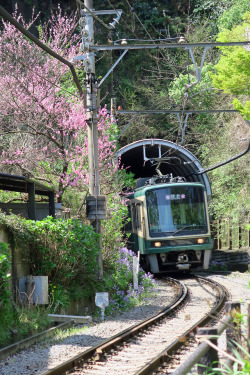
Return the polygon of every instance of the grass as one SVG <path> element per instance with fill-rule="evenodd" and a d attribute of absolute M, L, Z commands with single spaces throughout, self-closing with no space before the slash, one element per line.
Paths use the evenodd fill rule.
<path fill-rule="evenodd" d="M 10 305 L 0 306 L 0 348 L 7 346 L 31 336 L 51 327 L 51 322 L 47 315 L 49 312 L 47 307 L 39 306 L 33 306 L 31 309 L 27 306 L 20 306 L 8 304 Z"/>

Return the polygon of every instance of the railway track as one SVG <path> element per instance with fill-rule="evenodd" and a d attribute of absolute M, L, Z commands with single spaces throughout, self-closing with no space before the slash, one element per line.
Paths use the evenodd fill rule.
<path fill-rule="evenodd" d="M 211 319 L 209 314 L 216 314 L 217 310 L 221 309 L 226 298 L 226 294 L 223 288 L 217 283 L 202 277 L 197 277 L 185 279 L 185 284 L 173 279 L 168 279 L 179 288 L 178 296 L 173 300 L 171 304 L 154 316 L 118 334 L 102 343 L 93 347 L 60 365 L 48 371 L 42 373 L 42 375 L 55 375 L 68 374 L 77 375 L 84 374 L 88 375 L 125 374 L 133 374 L 141 375 L 162 373 L 162 368 L 164 367 L 164 374 L 171 373 L 171 370 L 177 366 L 180 361 L 178 357 L 194 346 L 193 332 L 197 326 L 204 326 Z M 174 360 L 169 362 L 170 357 Z"/>

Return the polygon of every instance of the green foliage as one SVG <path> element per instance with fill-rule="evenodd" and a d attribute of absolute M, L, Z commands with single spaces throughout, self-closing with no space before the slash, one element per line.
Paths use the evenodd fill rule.
<path fill-rule="evenodd" d="M 132 283 L 133 283 L 133 259 L 134 253 L 126 248 L 122 248 L 115 252 L 114 251 L 114 256 L 115 260 L 112 266 L 112 272 L 110 272 L 109 276 L 104 278 L 105 287 L 109 290 L 111 295 L 109 307 L 107 309 L 107 313 L 112 313 L 118 310 L 125 309 L 134 306 L 139 303 L 155 289 L 156 283 L 153 277 L 150 273 L 146 274 L 141 268 L 139 269 L 138 282 L 138 290 L 134 290 Z"/>
<path fill-rule="evenodd" d="M 48 313 L 51 311 L 47 307 L 35 306 L 31 309 L 26 306 L 15 305 L 15 310 L 9 303 L 0 308 L 0 347 L 4 347 L 38 333 L 50 327 L 52 323 L 48 317 Z"/>
<path fill-rule="evenodd" d="M 115 250 L 124 244 L 125 238 L 122 238 L 122 231 L 126 222 L 127 222 L 128 210 L 118 195 L 116 196 L 110 194 L 107 198 L 107 219 L 102 222 L 102 239 L 103 259 L 106 264 L 111 264 L 115 261 L 114 254 L 117 251 Z"/>
<path fill-rule="evenodd" d="M 22 200 L 22 194 L 18 192 L 11 192 L 3 190 L 0 190 L 0 199 L 1 203 L 5 203 L 18 201 Z"/>
<path fill-rule="evenodd" d="M 212 186 L 212 201 L 210 204 L 211 213 L 213 214 L 215 219 L 232 218 L 232 224 L 246 223 L 249 204 L 249 196 L 248 191 L 249 177 L 246 172 L 248 167 L 248 160 L 246 155 L 239 159 L 218 168 L 208 173 L 209 178 Z M 209 167 L 228 159 L 242 151 L 245 147 L 241 140 L 244 136 L 244 128 L 235 123 L 235 119 L 231 119 L 231 122 L 227 120 L 227 125 L 215 127 L 213 133 L 208 133 L 204 139 L 204 143 L 200 148 L 200 155 L 203 165 Z"/>
<path fill-rule="evenodd" d="M 2 242 L 0 242 L 0 307 L 5 304 L 9 302 L 9 299 L 11 294 L 10 290 L 10 286 L 9 279 L 10 281 L 11 260 L 11 255 L 7 244 Z"/>
<path fill-rule="evenodd" d="M 212 261 L 209 266 L 209 270 L 212 271 L 228 271 L 227 265 L 225 263 L 216 261 Z"/>
<path fill-rule="evenodd" d="M 86 281 L 87 283 L 89 277 L 95 274 L 97 265 L 96 260 L 98 252 L 98 236 L 94 231 L 92 227 L 84 224 L 81 221 L 72 219 L 65 220 L 48 218 L 38 222 L 28 221 L 28 227 L 30 231 L 35 237 L 39 239 L 39 243 L 37 245 L 37 239 L 34 243 L 32 252 L 33 262 L 33 267 L 35 274 L 42 275 L 47 274 L 51 283 L 62 285 L 65 288 L 73 288 L 75 284 L 79 284 L 83 286 Z"/>
<path fill-rule="evenodd" d="M 244 14 L 248 11 L 250 11 L 250 5 L 248 0 L 233 0 L 231 7 L 226 10 L 222 13 L 218 19 L 218 28 L 220 32 L 221 30 L 226 29 L 231 30 L 234 26 L 239 24 L 242 22 Z"/>
<path fill-rule="evenodd" d="M 194 0 L 191 2 L 192 6 L 191 20 L 193 24 L 197 25 L 205 23 L 207 31 L 212 36 L 216 34 L 218 29 L 216 28 L 218 27 L 217 22 L 226 9 L 230 6 L 231 1 L 229 0 L 215 1 L 217 0 Z"/>
<path fill-rule="evenodd" d="M 49 282 L 59 287 L 59 284 L 70 293 L 73 291 L 75 286 L 86 286 L 82 290 L 82 294 L 89 295 L 93 289 L 94 275 L 97 267 L 98 241 L 99 236 L 96 234 L 91 226 L 84 224 L 79 220 L 74 219 L 62 220 L 49 217 L 41 221 L 26 220 L 14 215 L 6 215 L 0 212 L 0 223 L 5 224 L 12 235 L 13 239 L 13 245 L 21 248 L 27 246 L 31 249 L 31 262 L 33 275 L 48 275 Z"/>
<path fill-rule="evenodd" d="M 190 74 L 181 74 L 173 80 L 169 87 L 169 96 L 170 100 L 177 104 L 182 108 L 189 109 L 193 108 L 196 109 L 210 109 L 218 106 L 221 101 L 221 96 L 219 90 L 213 89 L 210 75 L 214 70 L 212 64 L 205 64 L 202 70 L 202 78 L 200 82 L 197 83 L 193 68 L 191 68 Z M 195 151 L 197 154 L 197 145 L 204 143 L 204 135 L 213 130 L 216 124 L 213 114 L 209 113 L 202 113 L 188 118 L 187 127 L 185 134 L 185 142 L 188 143 L 195 142 Z M 184 122 L 185 117 L 181 118 Z"/>
<path fill-rule="evenodd" d="M 249 51 L 243 47 L 232 46 L 230 47 L 219 47 L 223 54 L 221 57 L 219 62 L 215 66 L 215 68 L 218 72 L 216 76 L 213 76 L 213 82 L 215 86 L 221 88 L 225 91 L 234 94 L 240 94 L 246 91 L 246 95 L 250 93 L 249 78 L 249 66 L 250 62 Z M 232 31 L 226 30 L 223 31 L 218 34 L 217 42 L 227 42 L 242 41 L 247 40 L 246 29 L 250 26 L 250 22 L 244 22 L 242 25 L 235 27 Z"/>
<path fill-rule="evenodd" d="M 202 77 L 201 81 L 194 85 L 188 92 L 188 96 L 193 97 L 200 93 L 197 100 L 199 101 L 203 100 L 203 104 L 205 104 L 207 108 L 211 103 L 211 93 L 209 90 L 211 87 L 211 81 L 210 74 L 213 70 L 212 64 L 205 64 L 202 70 Z M 194 75 L 194 70 L 192 66 L 190 75 L 186 74 L 181 74 L 173 80 L 170 85 L 169 94 L 170 98 L 174 100 L 176 104 L 181 104 L 187 92 L 187 86 L 196 83 L 196 78 Z M 202 97 L 204 91 L 206 96 Z"/>
<path fill-rule="evenodd" d="M 244 119 L 250 121 L 250 101 L 246 101 L 245 104 L 242 104 L 238 99 L 234 99 L 232 103 L 233 103 L 234 108 L 240 112 Z"/>
<path fill-rule="evenodd" d="M 220 58 L 219 62 L 215 66 L 217 73 L 215 74 L 211 74 L 214 86 L 221 89 L 226 93 L 229 93 L 237 97 L 238 96 L 246 97 L 246 101 L 243 105 L 239 100 L 235 100 L 233 103 L 236 109 L 238 109 L 243 115 L 245 119 L 250 120 L 250 101 L 247 100 L 250 93 L 250 68 L 249 70 L 250 62 L 250 55 L 247 47 L 232 46 L 230 47 L 219 47 L 223 53 Z M 247 20 L 243 24 L 235 27 L 231 30 L 224 30 L 218 34 L 217 41 L 222 42 L 238 41 L 247 40 L 248 36 L 247 35 L 250 25 L 250 12 L 247 12 L 243 18 Z"/>
<path fill-rule="evenodd" d="M 52 312 L 54 313 L 58 312 L 58 309 L 60 312 L 60 308 L 66 309 L 69 307 L 70 301 L 70 297 L 72 297 L 66 289 L 62 285 L 58 284 L 56 285 L 51 283 L 50 285 L 49 283 L 49 289 L 50 303 L 52 307 Z M 79 296 L 82 297 L 82 296 L 83 295 Z"/>

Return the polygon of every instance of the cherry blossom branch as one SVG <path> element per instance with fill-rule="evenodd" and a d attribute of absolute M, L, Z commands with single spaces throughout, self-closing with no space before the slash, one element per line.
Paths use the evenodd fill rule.
<path fill-rule="evenodd" d="M 79 81 L 73 64 L 52 50 L 47 46 L 44 44 L 32 34 L 27 30 L 18 22 L 1 6 L 0 7 L 0 15 L 1 15 L 17 28 L 18 30 L 32 41 L 42 49 L 49 54 L 69 67 L 71 71 L 74 81 L 78 89 L 80 96 L 83 97 L 83 93 L 82 88 Z"/>

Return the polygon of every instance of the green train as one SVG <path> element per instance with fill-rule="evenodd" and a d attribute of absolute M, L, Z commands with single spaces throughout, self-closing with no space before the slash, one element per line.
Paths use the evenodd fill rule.
<path fill-rule="evenodd" d="M 213 246 L 210 229 L 206 189 L 203 184 L 199 182 L 186 182 L 184 178 L 180 177 L 173 177 L 170 175 L 139 179 L 135 191 L 128 196 L 128 206 L 131 219 L 127 232 L 130 232 L 129 243 L 128 247 L 135 252 L 140 252 L 141 262 L 142 266 L 154 273 L 170 271 L 183 271 L 195 269 L 207 269 Z"/>

